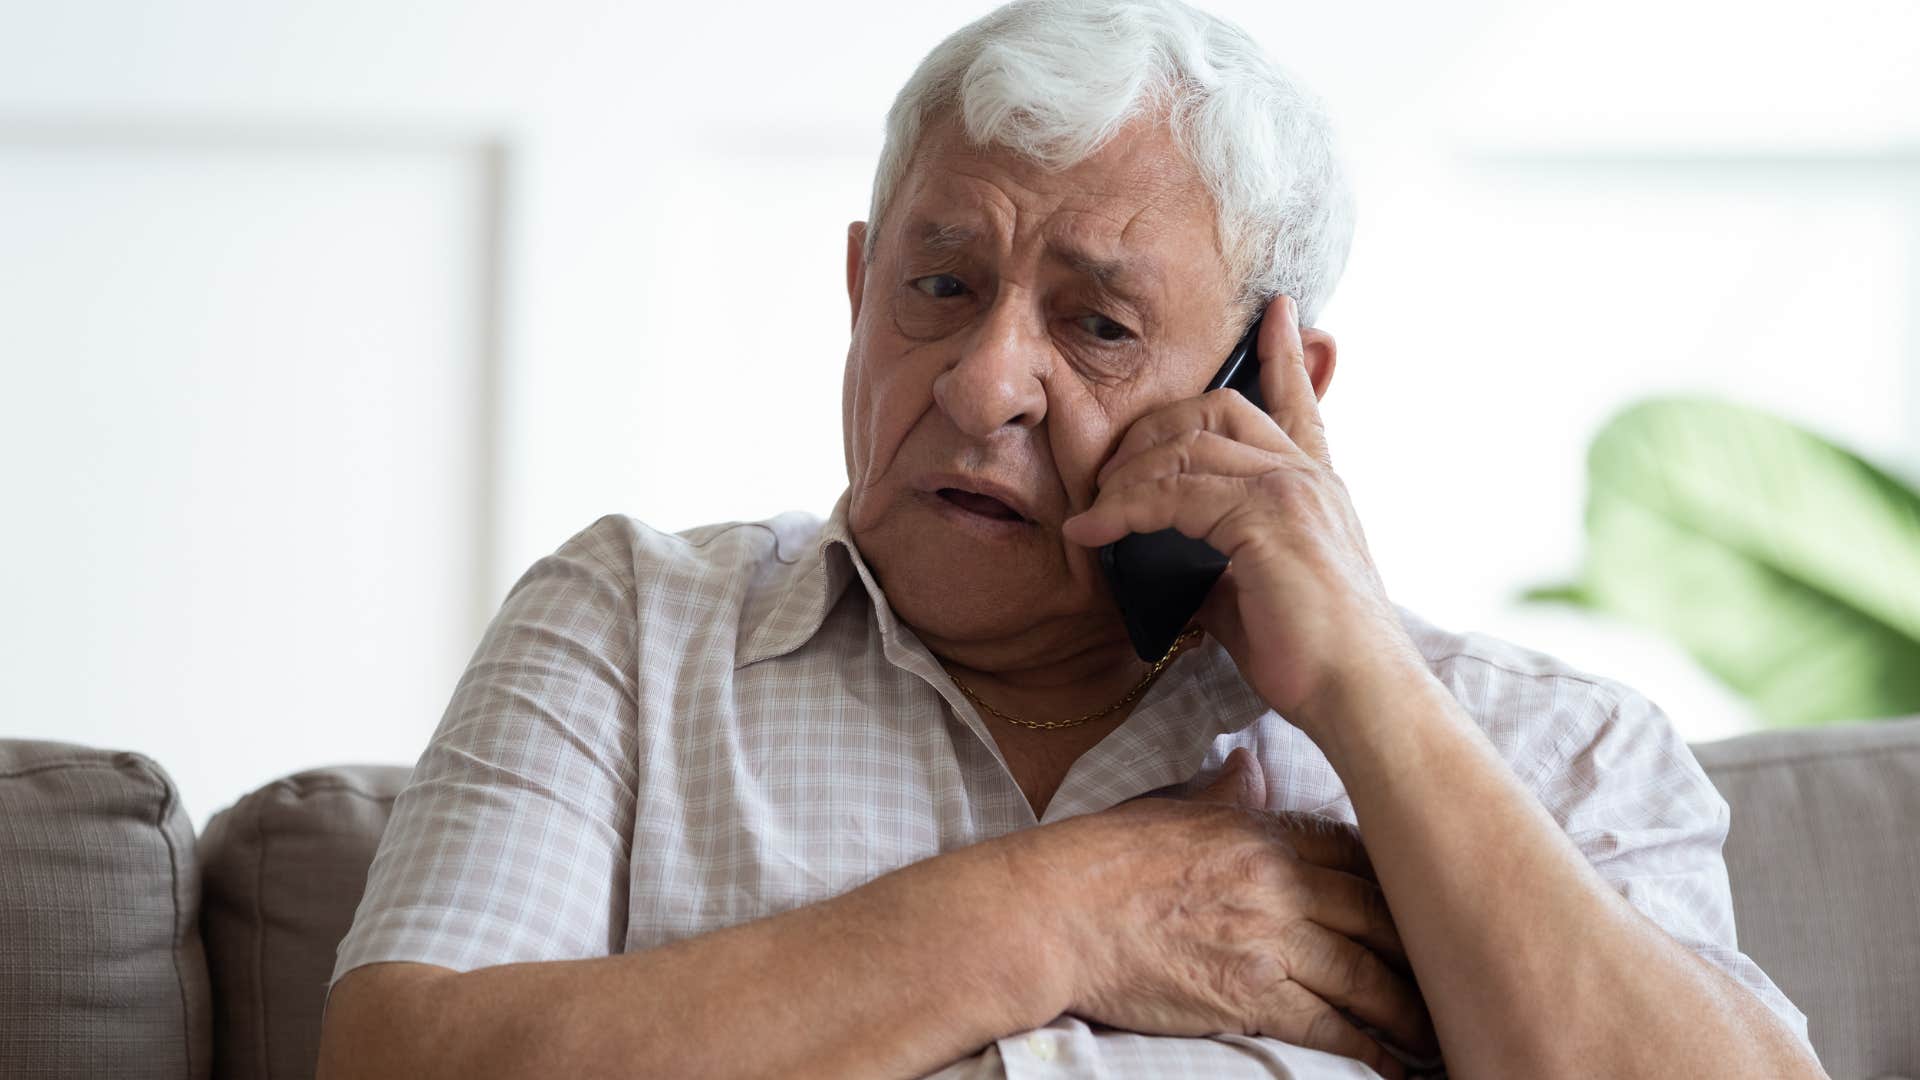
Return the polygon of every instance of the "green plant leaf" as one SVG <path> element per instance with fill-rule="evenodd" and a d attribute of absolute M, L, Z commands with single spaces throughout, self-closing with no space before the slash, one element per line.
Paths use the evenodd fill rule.
<path fill-rule="evenodd" d="M 1920 495 L 1862 459 L 1780 419 L 1736 405 L 1704 399 L 1660 399 L 1632 406 L 1601 430 L 1589 452 L 1588 551 L 1581 581 L 1533 594 L 1618 614 L 1664 632 L 1750 702 L 1768 722 L 1789 726 L 1920 713 Z"/>

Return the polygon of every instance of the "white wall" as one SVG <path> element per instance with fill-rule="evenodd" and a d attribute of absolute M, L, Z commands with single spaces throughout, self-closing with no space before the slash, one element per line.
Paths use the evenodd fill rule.
<path fill-rule="evenodd" d="M 432 728 L 480 628 L 520 569 L 602 513 L 621 510 L 666 527 L 829 505 L 841 483 L 836 384 L 844 349 L 843 226 L 862 214 L 884 106 L 925 49 L 988 4 L 658 5 L 239 1 L 0 3 L 0 471 L 8 496 L 0 542 L 0 676 L 9 690 L 0 732 L 138 748 L 168 765 L 200 820 L 241 792 L 291 769 L 340 760 L 410 761 Z M 1585 439 L 1622 402 L 1659 389 L 1700 388 L 1783 410 L 1915 474 L 1920 463 L 1920 10 L 1908 3 L 1493 3 L 1407 3 L 1220 3 L 1330 100 L 1358 176 L 1363 216 L 1348 276 L 1323 319 L 1343 349 L 1327 413 L 1335 450 L 1395 597 L 1444 623 L 1502 631 L 1646 686 L 1695 735 L 1739 729 L 1746 714 L 1670 649 L 1614 627 L 1512 609 L 1511 593 L 1575 565 Z"/>
<path fill-rule="evenodd" d="M 0 133 L 0 332 L 9 389 L 0 402 L 0 459 L 7 461 L 8 522 L 0 578 L 8 616 L 0 637 L 8 732 L 144 750 L 163 760 L 197 810 L 242 789 L 242 776 L 285 773 L 338 755 L 342 732 L 379 736 L 398 715 L 435 715 L 487 615 L 479 598 L 493 587 L 484 536 L 492 531 L 482 439 L 491 416 L 492 359 L 485 320 L 490 155 L 482 148 L 431 143 L 378 144 L 237 130 L 64 126 L 55 131 Z"/>

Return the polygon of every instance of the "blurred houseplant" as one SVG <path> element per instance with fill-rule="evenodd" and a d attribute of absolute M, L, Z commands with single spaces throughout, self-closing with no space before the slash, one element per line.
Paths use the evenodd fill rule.
<path fill-rule="evenodd" d="M 1774 725 L 1803 725 L 1920 713 L 1920 496 L 1893 476 L 1825 440 L 1760 411 L 1706 399 L 1657 399 L 1631 406 L 1604 426 L 1589 451 L 1588 550 L 1579 581 L 1528 592 L 1527 599 L 1566 602 L 1640 622 L 1674 639 Z"/>

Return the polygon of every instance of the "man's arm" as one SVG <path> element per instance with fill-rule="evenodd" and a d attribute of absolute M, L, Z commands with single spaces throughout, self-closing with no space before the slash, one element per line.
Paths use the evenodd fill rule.
<path fill-rule="evenodd" d="M 1023 903 L 1029 892 L 1015 865 L 1023 840 L 1018 834 L 906 867 L 834 899 L 640 953 L 581 960 L 506 964 L 462 973 L 425 964 L 376 964 L 357 969 L 337 983 L 326 1013 L 318 1075 L 328 1077 L 660 1076 L 739 1075 L 894 1077 L 925 1074 L 1001 1036 L 1044 1024 L 1066 1008 L 1065 963 L 1045 914 Z"/>
<path fill-rule="evenodd" d="M 1563 1076 L 1816 1077 L 1825 1075 L 1796 1036 L 1748 990 L 1673 940 L 1604 881 L 1511 770 L 1449 691 L 1421 664 L 1391 663 L 1358 670 L 1296 720 L 1317 741 L 1346 785 L 1375 869 L 1428 1002 L 1453 1076 Z"/>
<path fill-rule="evenodd" d="M 1195 1035 L 1226 1031 L 1267 1034 L 1295 1044 L 1362 1059 L 1389 1078 L 1403 1073 L 1385 1049 L 1335 1012 L 1336 1004 L 1424 1056 L 1435 1050 L 1430 1022 L 1416 992 L 1396 973 L 1405 956 L 1356 838 L 1325 823 L 1249 811 L 1265 791 L 1251 756 L 1240 751 L 1213 784 L 1189 801 L 1149 799 L 1017 833 L 908 866 L 832 900 L 643 952 L 592 959 L 504 964 L 463 973 L 432 965 L 389 963 L 359 967 L 339 981 L 327 1012 L 321 1051 L 321 1076 L 711 1075 L 915 1076 L 1072 1010 L 1143 1032 Z"/>

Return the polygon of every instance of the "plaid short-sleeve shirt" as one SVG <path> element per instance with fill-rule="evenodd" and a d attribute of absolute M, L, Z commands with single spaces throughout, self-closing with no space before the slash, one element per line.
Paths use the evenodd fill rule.
<path fill-rule="evenodd" d="M 391 815 L 351 929 L 340 945 L 333 980 L 368 962 L 415 961 L 461 970 L 514 962 L 585 958 L 646 949 L 833 897 L 901 866 L 1034 825 L 1095 811 L 1157 789 L 1208 782 L 1235 746 L 1257 754 L 1268 782 L 1268 807 L 1354 820 L 1342 783 L 1313 743 L 1255 696 L 1217 643 L 1189 650 L 1150 689 L 1123 724 L 1078 760 L 1038 820 L 983 723 L 912 630 L 896 619 L 850 538 L 844 497 L 826 521 L 804 514 L 662 534 L 621 515 L 602 518 L 525 572 L 490 625 Z M 1743 983 L 1805 1039 L 1805 1018 L 1738 948 L 1722 850 L 1729 810 L 1658 708 L 1630 689 L 1489 637 L 1442 632 L 1403 610 L 1402 619 L 1431 667 L 1607 882 L 1672 936 Z M 1066 1016 L 1043 1028 L 1011 1035 L 945 1071 L 953 1077 L 1372 1077 L 1361 1063 L 1259 1037 L 1164 1038 L 1095 1028 Z"/>

